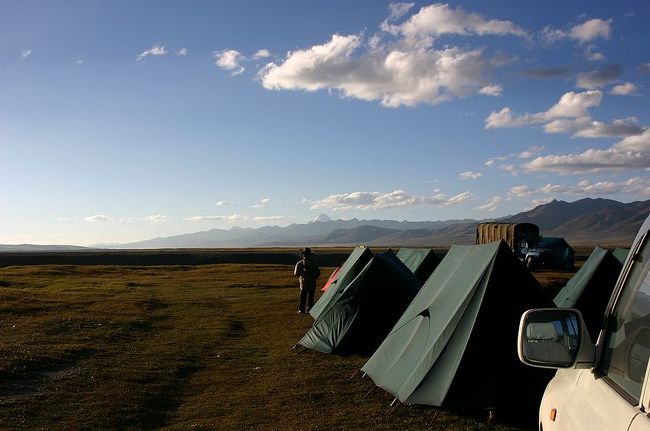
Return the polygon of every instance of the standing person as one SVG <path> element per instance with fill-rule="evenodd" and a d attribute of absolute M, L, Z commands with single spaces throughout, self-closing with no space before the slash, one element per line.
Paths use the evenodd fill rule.
<path fill-rule="evenodd" d="M 320 275 L 320 269 L 313 259 L 310 248 L 304 248 L 301 252 L 302 259 L 295 264 L 294 275 L 299 278 L 300 290 L 299 308 L 298 313 L 306 313 L 313 307 L 316 285 L 316 281 Z"/>

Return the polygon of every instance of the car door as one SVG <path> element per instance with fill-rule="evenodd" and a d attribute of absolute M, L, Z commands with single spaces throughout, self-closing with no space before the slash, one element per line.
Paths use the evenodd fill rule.
<path fill-rule="evenodd" d="M 610 429 L 650 430 L 650 420 L 647 416 L 648 398 L 648 365 L 650 354 L 650 235 L 646 232 L 634 254 L 629 268 L 624 268 L 624 278 L 622 288 L 606 320 L 602 337 L 602 348 L 600 360 L 596 369 L 589 378 L 594 379 L 594 392 L 584 394 L 593 400 L 593 413 L 601 417 L 611 415 L 615 407 L 618 411 L 615 416 L 621 416 L 621 423 Z M 626 426 L 624 416 L 629 417 L 629 421 Z M 617 396 L 619 401 L 615 402 L 611 396 Z"/>

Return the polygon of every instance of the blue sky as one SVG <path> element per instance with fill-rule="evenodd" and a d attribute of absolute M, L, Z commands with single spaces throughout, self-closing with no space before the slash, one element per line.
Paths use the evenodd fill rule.
<path fill-rule="evenodd" d="M 89 244 L 126 242 L 232 226 L 254 227 L 306 222 L 324 212 L 333 218 L 424 220 L 498 217 L 526 210 L 553 199 L 610 198 L 626 202 L 650 199 L 650 30 L 647 24 L 650 8 L 646 2 L 538 2 L 486 1 L 400 3 L 377 1 L 63 1 L 3 1 L 0 16 L 0 243 Z"/>

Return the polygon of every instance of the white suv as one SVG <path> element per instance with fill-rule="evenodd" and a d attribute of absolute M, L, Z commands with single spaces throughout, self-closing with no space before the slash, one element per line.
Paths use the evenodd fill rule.
<path fill-rule="evenodd" d="M 570 309 L 544 309 L 530 310 L 522 316 L 519 330 L 518 345 L 519 358 L 525 363 L 532 366 L 559 369 L 547 387 L 539 409 L 539 428 L 544 431 L 619 430 L 633 431 L 650 430 L 650 370 L 649 365 L 650 349 L 650 216 L 637 235 L 612 294 L 598 339 L 595 346 L 590 339 L 579 311 Z"/>

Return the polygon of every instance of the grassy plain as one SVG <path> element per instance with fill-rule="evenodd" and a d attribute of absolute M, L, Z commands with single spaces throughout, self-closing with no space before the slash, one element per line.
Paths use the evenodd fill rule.
<path fill-rule="evenodd" d="M 218 264 L 190 266 L 107 266 L 43 265 L 0 268 L 0 429 L 100 429 L 335 430 L 424 430 L 509 430 L 524 429 L 498 422 L 487 427 L 484 416 L 460 415 L 438 409 L 401 405 L 390 411 L 391 396 L 354 372 L 366 361 L 358 357 L 340 357 L 291 348 L 313 323 L 310 317 L 296 314 L 297 287 L 290 265 L 250 264 Z M 544 282 L 552 288 L 570 277 L 571 273 L 539 273 Z M 332 268 L 323 268 L 326 276 Z"/>

